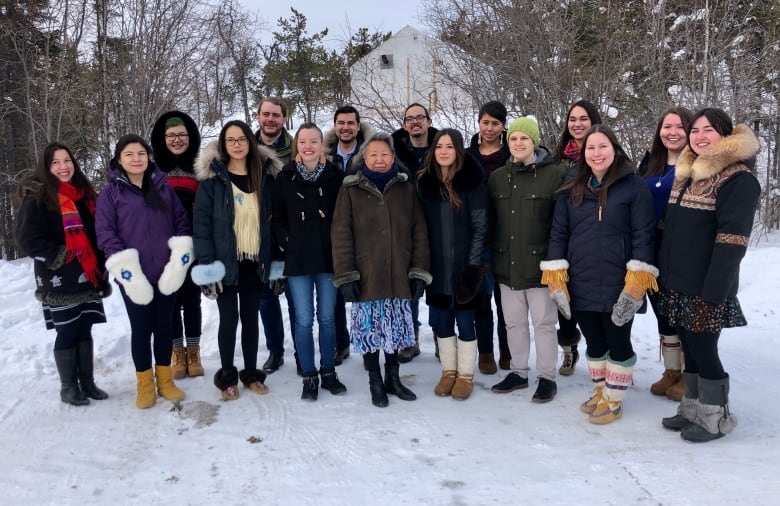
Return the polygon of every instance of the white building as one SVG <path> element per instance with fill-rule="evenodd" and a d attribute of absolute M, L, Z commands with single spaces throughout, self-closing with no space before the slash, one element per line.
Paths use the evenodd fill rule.
<path fill-rule="evenodd" d="M 408 25 L 350 67 L 351 86 L 351 102 L 361 111 L 361 116 L 373 122 L 378 128 L 391 131 L 400 127 L 400 119 L 407 105 L 417 102 L 428 108 L 432 116 L 442 111 L 453 111 L 474 110 L 475 106 L 472 99 L 442 76 L 452 75 L 443 60 L 447 51 L 442 51 L 443 43 Z"/>

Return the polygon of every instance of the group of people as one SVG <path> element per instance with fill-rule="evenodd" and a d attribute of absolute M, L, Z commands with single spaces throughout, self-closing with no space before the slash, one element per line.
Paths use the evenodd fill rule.
<path fill-rule="evenodd" d="M 220 366 L 213 379 L 224 401 L 239 398 L 239 380 L 251 393 L 266 394 L 266 377 L 284 365 L 284 336 L 279 295 L 287 296 L 297 370 L 303 381 L 301 399 L 316 401 L 320 387 L 337 396 L 348 391 L 334 369 L 353 351 L 362 355 L 373 405 L 384 408 L 390 394 L 409 402 L 417 396 L 400 381 L 399 366 L 420 354 L 419 299 L 424 296 L 442 373 L 433 393 L 464 401 L 472 394 L 475 367 L 485 374 L 510 371 L 491 391 L 503 394 L 529 386 L 531 335 L 535 344 L 538 381 L 532 402 L 550 402 L 557 394 L 556 374 L 572 375 L 580 355 L 577 345 L 583 335 L 593 394 L 580 406 L 592 424 L 608 424 L 620 418 L 637 359 L 630 340 L 634 314 L 645 311 L 647 294 L 656 315 L 665 371 L 650 391 L 680 401 L 677 414 L 662 421 L 663 426 L 696 443 L 722 437 L 737 425 L 728 405 L 729 378 L 718 356 L 720 329 L 747 325 L 737 299 L 739 265 L 747 247 L 761 188 L 753 170 L 759 142 L 748 126 L 735 125 L 723 110 L 671 108 L 662 114 L 649 152 L 637 170 L 594 104 L 582 99 L 571 106 L 555 152 L 542 146 L 538 122 L 530 115 L 507 121 L 506 106 L 493 100 L 479 108 L 479 130 L 467 147 L 459 130 L 434 128 L 427 108 L 415 102 L 404 111 L 401 128 L 392 134 L 371 131 L 352 105 L 336 109 L 333 129 L 325 135 L 315 123 L 303 123 L 292 137 L 284 128 L 287 114 L 283 101 L 270 97 L 259 104 L 257 133 L 242 121 L 230 121 L 201 153 L 199 132 L 190 116 L 176 110 L 163 115 L 152 128 L 151 146 L 140 136 L 129 134 L 118 140 L 104 189 L 97 195 L 67 146 L 53 142 L 44 151 L 35 170 L 21 181 L 17 236 L 21 248 L 35 259 L 36 296 L 42 303 L 47 327 L 57 331 L 54 349 L 63 402 L 79 406 L 109 396 L 94 383 L 91 325 L 106 321 L 101 299 L 110 293 L 109 274 L 113 276 L 124 300 L 131 326 L 131 350 L 137 373 L 137 408 L 152 407 L 158 395 L 172 401 L 186 397 L 173 380 L 205 374 L 200 359 L 200 294 L 217 301 Z M 270 358 L 258 369 L 259 310 Z M 240 319 L 243 369 L 236 368 L 234 353 Z M 494 325 L 499 339 L 498 366 L 493 351 Z M 319 360 L 317 365 L 313 328 L 317 319 Z M 563 364 L 556 370 L 559 345 L 563 350 Z M 384 355 L 384 378 L 380 366 L 380 350 Z"/>

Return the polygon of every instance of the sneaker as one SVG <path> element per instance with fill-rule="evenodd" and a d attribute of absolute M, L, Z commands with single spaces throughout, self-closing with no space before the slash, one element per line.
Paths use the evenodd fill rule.
<path fill-rule="evenodd" d="M 337 348 L 334 361 L 334 365 L 337 366 L 341 365 L 350 355 L 350 350 L 349 345 L 344 346 L 346 347 Z"/>
<path fill-rule="evenodd" d="M 557 387 L 556 382 L 545 378 L 539 378 L 538 387 L 532 398 L 532 402 L 537 403 L 545 403 L 551 401 L 557 393 Z"/>
<path fill-rule="evenodd" d="M 239 398 L 239 393 L 237 385 L 232 385 L 221 391 L 221 398 L 226 401 L 235 400 Z"/>
<path fill-rule="evenodd" d="M 312 401 L 316 401 L 318 397 L 318 391 L 319 379 L 317 375 L 303 376 L 303 385 L 301 397 L 302 400 Z"/>
<path fill-rule="evenodd" d="M 262 370 L 267 374 L 271 374 L 279 369 L 284 363 L 284 357 L 282 353 L 270 353 L 268 358 L 262 366 Z"/>
<path fill-rule="evenodd" d="M 572 375 L 575 371 L 575 367 L 577 362 L 579 358 L 579 354 L 576 346 L 563 346 L 563 362 L 559 370 L 559 374 L 564 376 L 568 376 Z"/>
<path fill-rule="evenodd" d="M 503 380 L 492 387 L 491 390 L 495 393 L 508 393 L 520 389 L 528 388 L 528 379 L 520 376 L 515 372 L 510 372 Z"/>
<path fill-rule="evenodd" d="M 345 385 L 341 383 L 335 371 L 320 371 L 321 379 L 321 387 L 329 392 L 334 395 L 341 395 L 346 393 L 347 389 Z"/>

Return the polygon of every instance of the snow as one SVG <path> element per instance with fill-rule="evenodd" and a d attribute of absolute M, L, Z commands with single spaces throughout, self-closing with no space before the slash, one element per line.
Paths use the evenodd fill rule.
<path fill-rule="evenodd" d="M 637 316 L 633 330 L 635 349 L 639 356 L 634 385 L 626 397 L 624 418 L 604 427 L 589 424 L 577 405 L 590 396 L 587 367 L 581 361 L 572 377 L 558 377 L 558 395 L 552 403 L 537 405 L 530 402 L 535 386 L 532 354 L 532 387 L 501 396 L 488 389 L 505 375 L 475 375 L 475 393 L 465 402 L 435 397 L 432 391 L 440 372 L 428 326 L 422 329 L 422 355 L 400 369 L 405 383 L 419 395 L 416 402 L 403 402 L 391 396 L 389 408 L 372 407 L 360 356 L 352 355 L 337 371 L 350 391 L 339 398 L 322 391 L 316 403 L 302 402 L 288 335 L 286 364 L 267 380 L 271 392 L 262 397 L 242 388 L 238 401 L 222 402 L 211 380 L 218 366 L 216 303 L 204 299 L 203 357 L 207 376 L 178 381 L 188 399 L 177 404 L 160 399 L 154 409 L 135 409 L 135 379 L 129 344 L 129 326 L 121 299 L 116 294 L 105 301 L 109 324 L 95 326 L 97 384 L 111 395 L 86 407 L 72 407 L 59 401 L 59 383 L 52 357 L 53 333 L 45 330 L 39 306 L 34 299 L 31 260 L 0 261 L 0 281 L 6 288 L 0 296 L 0 374 L 4 391 L 0 405 L 0 445 L 3 449 L 0 504 L 264 504 L 372 505 L 635 504 L 776 504 L 780 489 L 776 475 L 780 424 L 776 383 L 780 318 L 774 297 L 780 282 L 780 236 L 776 232 L 750 248 L 743 262 L 739 296 L 750 326 L 723 331 L 720 353 L 731 376 L 731 409 L 740 419 L 735 432 L 720 440 L 696 446 L 661 428 L 660 418 L 674 413 L 677 404 L 650 394 L 649 385 L 661 375 L 657 336 L 651 314 Z M 421 320 L 425 323 L 428 309 L 421 305 Z M 261 344 L 260 364 L 267 355 Z"/>

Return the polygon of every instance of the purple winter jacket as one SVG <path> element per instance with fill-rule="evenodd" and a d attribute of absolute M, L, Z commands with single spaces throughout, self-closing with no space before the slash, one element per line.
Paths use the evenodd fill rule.
<path fill-rule="evenodd" d="M 141 268 L 151 284 L 157 283 L 170 257 L 169 238 L 175 236 L 191 235 L 191 227 L 186 213 L 172 187 L 167 183 L 165 175 L 151 161 L 148 170 L 152 171 L 152 180 L 158 193 L 167 206 L 165 210 L 154 209 L 145 204 L 141 189 L 130 183 L 121 168 L 112 163 L 108 175 L 108 182 L 99 195 L 96 208 L 95 225 L 98 245 L 107 258 L 124 249 L 133 248 L 138 249 Z"/>

